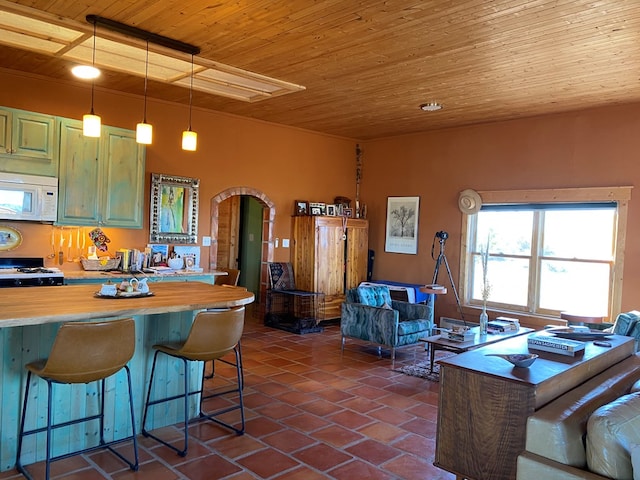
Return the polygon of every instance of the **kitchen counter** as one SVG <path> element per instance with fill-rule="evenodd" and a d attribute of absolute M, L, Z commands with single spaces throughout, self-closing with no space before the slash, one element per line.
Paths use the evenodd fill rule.
<path fill-rule="evenodd" d="M 0 429 L 2 436 L 0 443 L 0 472 L 14 468 L 21 406 L 26 375 L 25 364 L 48 356 L 60 324 L 67 321 L 87 320 L 131 317 L 135 320 L 136 336 L 135 354 L 129 363 L 132 377 L 134 406 L 136 414 L 136 431 L 140 433 L 140 424 L 155 344 L 186 339 L 196 313 L 203 309 L 246 305 L 254 301 L 254 295 L 241 287 L 219 286 L 196 281 L 172 281 L 164 280 L 149 285 L 152 296 L 124 298 L 101 298 L 94 296 L 99 288 L 97 284 L 3 288 L 0 301 Z M 98 394 L 98 383 L 55 388 L 53 402 L 59 408 L 95 408 L 94 401 Z M 54 449 L 66 450 L 71 444 L 75 448 L 86 446 L 85 441 L 98 435 L 98 421 L 57 431 Z M 181 361 L 163 357 L 158 367 L 163 373 L 164 382 L 154 382 L 154 397 L 176 395 L 181 389 L 181 382 L 174 378 L 181 367 L 176 363 Z M 151 429 L 178 423 L 185 417 L 179 401 L 169 409 L 158 408 L 148 420 Z M 25 442 L 22 459 L 26 465 L 44 459 L 42 442 L 34 439 Z M 130 434 L 128 415 L 115 414 L 108 418 L 106 429 L 117 433 L 119 439 Z M 42 420 L 39 416 L 46 404 L 46 395 L 35 394 L 30 400 L 37 405 L 26 420 L 27 426 L 33 426 Z M 115 390 L 116 399 L 127 398 L 127 386 L 119 374 L 108 381 L 108 388 Z M 202 366 L 195 363 L 189 367 L 194 390 L 199 384 Z M 198 399 L 194 396 L 189 399 L 191 412 L 195 412 Z M 126 404 L 117 399 L 118 408 L 126 409 Z M 44 388 L 44 382 L 38 381 L 39 388 Z"/>
<path fill-rule="evenodd" d="M 147 315 L 243 305 L 250 303 L 254 300 L 253 294 L 242 288 L 213 285 L 197 282 L 166 282 L 149 284 L 152 296 L 124 298 L 99 298 L 95 296 L 97 289 L 96 285 L 74 285 L 47 287 L 7 288 L 2 290 L 3 294 L 0 298 L 0 328 L 42 324 L 49 323 L 137 315 Z"/>
<path fill-rule="evenodd" d="M 74 271 L 64 271 L 65 284 L 96 283 L 101 283 L 110 280 L 114 282 L 133 277 L 140 278 L 146 277 L 155 282 L 164 281 L 203 281 L 207 283 L 214 283 L 216 276 L 227 275 L 227 272 L 214 270 L 209 272 L 196 272 L 184 270 L 173 271 L 170 273 L 135 273 L 115 271 L 96 271 L 74 270 Z"/>

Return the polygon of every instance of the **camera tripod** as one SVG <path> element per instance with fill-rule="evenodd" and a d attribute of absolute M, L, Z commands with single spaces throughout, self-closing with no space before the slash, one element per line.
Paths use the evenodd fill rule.
<path fill-rule="evenodd" d="M 461 306 L 459 297 L 452 275 L 445 253 L 445 243 L 448 236 L 448 232 L 440 231 L 435 234 L 431 252 L 432 257 L 436 262 L 432 283 L 436 285 L 440 267 L 444 263 L 452 289 L 454 293 L 456 302 L 461 318 L 464 323 L 464 315 Z M 437 260 L 434 256 L 435 238 L 439 238 L 440 250 Z"/>

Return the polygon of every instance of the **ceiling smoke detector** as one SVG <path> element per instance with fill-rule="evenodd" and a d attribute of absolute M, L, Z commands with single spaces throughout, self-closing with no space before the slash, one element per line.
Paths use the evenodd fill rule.
<path fill-rule="evenodd" d="M 430 103 L 421 104 L 420 107 L 421 110 L 430 112 L 435 111 L 442 109 L 442 105 L 440 103 L 434 102 L 428 102 Z"/>

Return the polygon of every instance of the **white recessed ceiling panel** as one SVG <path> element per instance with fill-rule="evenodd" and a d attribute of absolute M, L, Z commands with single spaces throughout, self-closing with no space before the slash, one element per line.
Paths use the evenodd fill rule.
<path fill-rule="evenodd" d="M 93 26 L 46 15 L 36 10 L 0 3 L 0 44 L 65 58 L 83 64 L 91 65 L 94 61 L 97 67 L 137 76 L 144 77 L 146 68 L 146 44 L 112 32 L 97 31 L 94 56 Z M 198 57 L 193 57 L 194 70 L 193 89 L 249 102 L 303 90 L 302 86 L 281 81 Z M 186 61 L 185 54 L 165 48 L 157 47 L 150 43 L 148 77 L 154 80 L 190 88 L 192 67 L 191 57 Z M 77 30 L 71 27 L 77 24 Z"/>

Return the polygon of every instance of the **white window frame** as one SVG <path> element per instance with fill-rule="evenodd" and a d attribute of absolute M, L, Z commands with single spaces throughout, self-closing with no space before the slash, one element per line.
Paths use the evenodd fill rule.
<path fill-rule="evenodd" d="M 609 308 L 610 318 L 615 318 L 621 310 L 625 241 L 627 222 L 628 204 L 633 186 L 620 186 L 618 187 L 597 187 L 529 190 L 489 191 L 478 191 L 483 204 L 507 204 L 556 203 L 579 202 L 583 203 L 594 202 L 616 202 L 617 208 L 616 241 L 614 253 L 614 263 L 611 281 L 611 291 Z M 469 247 L 473 243 L 470 237 L 470 216 L 463 213 L 462 218 L 460 260 L 459 295 L 464 307 L 474 309 L 480 306 L 471 301 L 471 293 L 467 287 L 472 267 L 470 263 L 472 257 Z M 522 314 L 529 314 L 535 317 L 544 317 L 544 314 L 537 312 L 523 312 L 514 310 L 513 313 Z M 510 310 L 504 310 L 507 314 Z"/>

